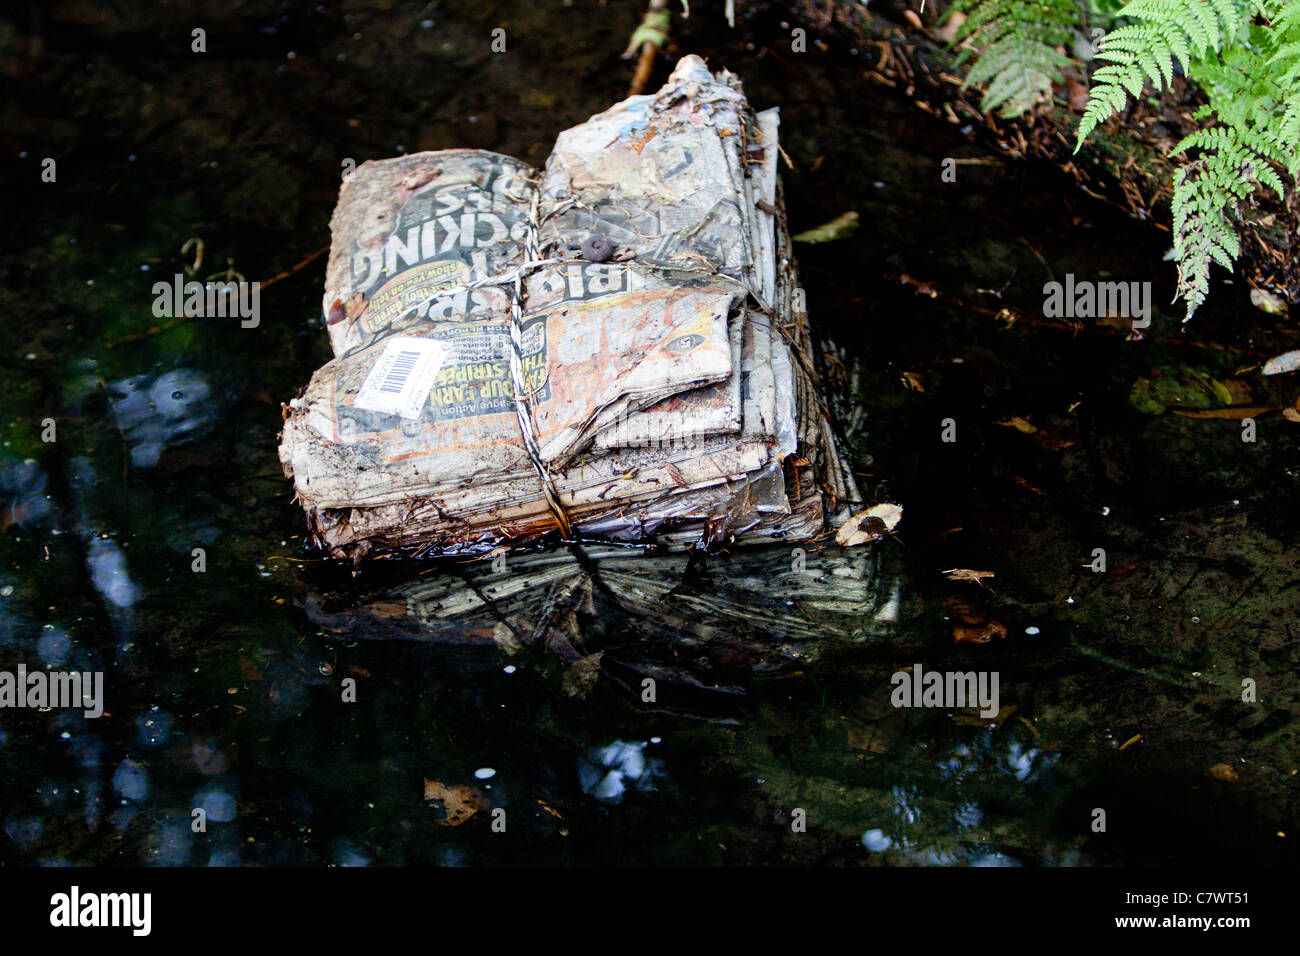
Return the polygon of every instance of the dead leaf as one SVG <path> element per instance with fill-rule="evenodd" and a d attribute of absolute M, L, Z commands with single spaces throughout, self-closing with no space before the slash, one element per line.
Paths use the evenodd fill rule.
<path fill-rule="evenodd" d="M 987 643 L 996 638 L 1000 639 L 1006 636 L 1006 626 L 990 618 L 982 622 L 960 624 L 954 627 L 954 639 L 956 643 L 973 643 L 982 644 Z"/>
<path fill-rule="evenodd" d="M 1016 476 L 1014 480 L 1016 484 L 1032 492 L 1041 496 L 1045 496 L 1048 494 L 1045 491 L 1022 477 Z"/>
<path fill-rule="evenodd" d="M 942 26 L 937 27 L 931 31 L 934 37 L 942 43 L 947 44 L 954 38 L 958 29 L 965 21 L 966 15 L 959 11 L 950 14 Z"/>
<path fill-rule="evenodd" d="M 1208 773 L 1212 778 L 1228 782 L 1233 782 L 1238 779 L 1238 775 L 1235 769 L 1229 764 L 1218 764 L 1213 766 L 1209 769 Z"/>
<path fill-rule="evenodd" d="M 601 661 L 604 650 L 572 662 L 565 670 L 563 676 L 563 689 L 566 696 L 584 699 L 590 695 L 600 676 Z"/>
<path fill-rule="evenodd" d="M 1260 406 L 1251 407 L 1237 407 L 1201 410 L 1169 409 L 1175 414 L 1190 418 L 1203 419 L 1222 419 L 1239 420 L 1247 418 L 1252 418 L 1278 409 L 1276 407 Z"/>
<path fill-rule="evenodd" d="M 1070 76 L 1066 76 L 1067 99 L 1070 110 L 1074 112 L 1083 112 L 1086 108 L 1089 101 L 1090 92 L 1087 86 Z"/>
<path fill-rule="evenodd" d="M 1024 434 L 1032 435 L 1037 433 L 1039 429 L 1023 417 L 1018 416 L 1015 416 L 995 422 L 995 424 L 1012 428 Z"/>
<path fill-rule="evenodd" d="M 1300 367 L 1300 350 L 1295 350 L 1273 357 L 1265 363 L 1262 369 L 1262 374 L 1267 376 L 1291 372 Z"/>
<path fill-rule="evenodd" d="M 878 539 L 895 528 L 902 516 L 902 507 L 891 503 L 881 503 L 849 517 L 839 528 L 836 535 L 836 542 L 846 548 Z"/>
<path fill-rule="evenodd" d="M 438 781 L 424 778 L 424 799 L 426 803 L 434 803 L 435 823 L 442 826 L 454 827 L 465 823 L 481 810 L 487 809 L 487 800 L 480 790 L 462 785 L 448 786 Z"/>
<path fill-rule="evenodd" d="M 1039 446 L 1049 451 L 1060 451 L 1073 446 L 1077 443 L 1076 438 L 1070 433 L 1062 429 L 1042 429 L 1035 437 Z"/>
<path fill-rule="evenodd" d="M 1270 314 L 1277 315 L 1286 315 L 1288 311 L 1287 300 L 1266 290 L 1253 288 L 1250 293 L 1250 302 L 1256 307 Z"/>
<path fill-rule="evenodd" d="M 995 572 L 982 571 L 954 568 L 940 572 L 949 576 L 949 580 L 958 581 L 965 581 L 979 584 L 983 587 L 983 578 L 990 578 L 995 576 Z"/>

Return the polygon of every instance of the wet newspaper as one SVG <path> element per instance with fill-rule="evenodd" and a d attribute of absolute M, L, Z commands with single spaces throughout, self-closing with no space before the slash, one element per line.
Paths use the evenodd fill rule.
<path fill-rule="evenodd" d="M 687 55 L 658 93 L 631 97 L 560 135 L 543 171 L 487 150 L 445 150 L 365 163 L 344 181 L 335 211 L 323 313 L 334 356 L 286 408 L 280 455 L 317 542 L 335 556 L 357 560 L 370 553 L 481 554 L 559 534 L 564 539 L 729 543 L 778 538 L 802 540 L 822 533 L 832 513 L 856 502 L 859 494 L 836 446 L 813 366 L 810 337 L 790 250 L 777 171 L 778 111 L 751 112 L 736 77 Z"/>

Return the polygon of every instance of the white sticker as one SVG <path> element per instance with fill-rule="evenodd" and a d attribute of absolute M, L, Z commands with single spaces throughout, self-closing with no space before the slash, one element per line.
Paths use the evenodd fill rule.
<path fill-rule="evenodd" d="M 419 418 L 447 352 L 447 347 L 437 340 L 408 336 L 396 337 L 388 344 L 369 374 L 353 403 L 356 408 L 398 415 L 410 421 Z"/>

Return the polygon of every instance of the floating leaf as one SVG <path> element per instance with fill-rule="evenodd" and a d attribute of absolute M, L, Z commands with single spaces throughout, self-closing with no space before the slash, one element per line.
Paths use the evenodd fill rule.
<path fill-rule="evenodd" d="M 1250 302 L 1256 307 L 1270 314 L 1284 316 L 1288 314 L 1288 307 L 1286 301 L 1281 297 L 1262 289 L 1255 288 L 1250 291 Z"/>
<path fill-rule="evenodd" d="M 1264 364 L 1261 374 L 1268 375 L 1273 375 L 1292 372 L 1300 368 L 1300 350 L 1295 350 L 1276 356 Z"/>
<path fill-rule="evenodd" d="M 465 823 L 481 810 L 487 809 L 487 802 L 482 792 L 477 789 L 465 786 L 448 786 L 437 781 L 424 778 L 424 799 L 426 803 L 433 803 L 436 814 L 435 821 L 438 825 L 453 827 Z"/>
<path fill-rule="evenodd" d="M 860 224 L 860 218 L 857 211 L 849 211 L 824 224 L 791 237 L 793 242 L 814 243 L 828 242 L 848 237 L 854 233 Z"/>
<path fill-rule="evenodd" d="M 836 537 L 837 543 L 845 547 L 850 547 L 875 540 L 894 529 L 902 517 L 902 507 L 891 503 L 881 503 L 849 517 L 838 529 Z"/>

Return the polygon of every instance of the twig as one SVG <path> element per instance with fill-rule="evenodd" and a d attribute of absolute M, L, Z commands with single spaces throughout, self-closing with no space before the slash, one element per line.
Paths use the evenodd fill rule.
<path fill-rule="evenodd" d="M 624 56 L 628 58 L 639 47 L 638 63 L 629 87 L 629 96 L 639 95 L 644 92 L 652 71 L 655 57 L 666 41 L 671 19 L 667 6 L 667 0 L 650 0 L 648 9 L 641 23 L 633 34 Z"/>

